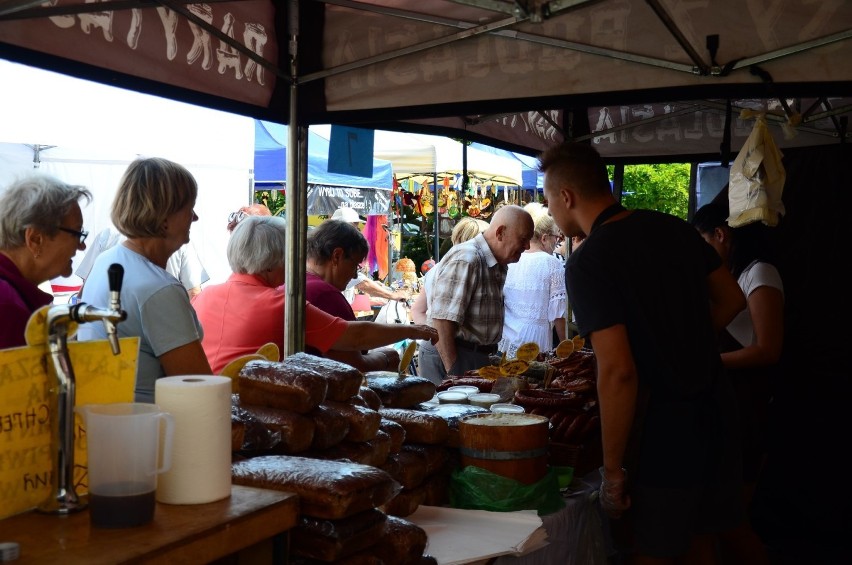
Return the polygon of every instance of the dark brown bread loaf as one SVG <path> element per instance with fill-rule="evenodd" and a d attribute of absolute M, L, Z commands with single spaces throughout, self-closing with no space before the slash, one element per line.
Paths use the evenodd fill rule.
<path fill-rule="evenodd" d="M 489 412 L 488 409 L 473 405 L 455 404 L 441 404 L 432 406 L 423 404 L 419 408 L 425 412 L 439 416 L 447 422 L 449 429 L 449 434 L 446 444 L 451 447 L 460 447 L 459 427 L 458 423 L 461 418 L 470 414 L 483 413 Z"/>
<path fill-rule="evenodd" d="M 374 545 L 371 552 L 378 557 L 385 563 L 391 563 L 401 565 L 408 565 L 419 564 L 424 553 L 428 539 L 425 531 L 419 526 L 402 518 L 389 515 L 385 523 L 385 533 L 376 545 Z"/>
<path fill-rule="evenodd" d="M 314 450 L 320 450 L 327 449 L 343 441 L 349 431 L 349 419 L 335 409 L 323 404 L 316 407 L 305 415 L 315 422 L 315 430 L 310 448 Z"/>
<path fill-rule="evenodd" d="M 402 487 L 384 471 L 372 466 L 336 461 L 325 461 L 295 456 L 259 456 L 232 464 L 232 482 L 239 485 L 293 492 L 300 497 L 300 514 L 317 518 L 340 519 L 380 506 L 392 498 Z"/>
<path fill-rule="evenodd" d="M 347 402 L 343 402 L 325 401 L 322 406 L 335 410 L 347 419 L 349 423 L 349 429 L 345 439 L 354 442 L 362 442 L 371 440 L 375 437 L 380 425 L 381 417 L 377 411 Z"/>
<path fill-rule="evenodd" d="M 426 477 L 426 469 L 423 461 L 423 457 L 416 453 L 402 451 L 398 453 L 389 455 L 386 462 L 381 468 L 387 471 L 404 489 L 409 490 L 414 488 L 422 484 Z"/>
<path fill-rule="evenodd" d="M 258 406 L 242 404 L 240 408 L 266 428 L 276 440 L 263 447 L 276 453 L 291 454 L 302 452 L 310 448 L 314 438 L 316 426 L 315 421 L 311 417 L 287 410 Z"/>
<path fill-rule="evenodd" d="M 445 445 L 449 436 L 449 426 L 446 420 L 436 415 L 421 411 L 395 408 L 382 408 L 378 411 L 382 417 L 397 422 L 406 430 L 406 442 L 434 445 Z"/>
<path fill-rule="evenodd" d="M 446 447 L 441 445 L 409 444 L 403 445 L 401 454 L 412 454 L 420 459 L 425 469 L 425 473 L 427 477 L 443 470 L 448 459 L 448 452 Z"/>
<path fill-rule="evenodd" d="M 346 460 L 366 465 L 381 467 L 386 461 L 389 455 L 390 439 L 388 435 L 380 431 L 373 440 L 362 442 L 353 442 L 345 440 L 326 449 L 306 451 L 300 455 L 307 457 L 325 460 Z"/>
<path fill-rule="evenodd" d="M 378 410 L 382 407 L 382 403 L 380 398 L 376 392 L 372 389 L 366 386 L 361 386 L 358 393 L 358 396 L 363 399 L 366 403 L 368 407 L 374 410 Z"/>
<path fill-rule="evenodd" d="M 370 509 L 346 518 L 335 520 L 322 519 L 301 515 L 297 524 L 291 531 L 290 537 L 292 550 L 296 555 L 326 562 L 336 561 L 372 546 L 376 544 L 384 532 L 387 515 L 376 509 Z"/>
<path fill-rule="evenodd" d="M 302 414 L 309 412 L 325 399 L 328 387 L 327 379 L 303 363 L 301 359 L 290 356 L 279 362 L 260 360 L 252 360 L 245 364 L 238 375 L 239 395 L 243 404 L 265 406 L 293 411 Z"/>
<path fill-rule="evenodd" d="M 389 435 L 391 439 L 389 453 L 397 453 L 400 451 L 405 440 L 405 430 L 401 424 L 383 417 L 381 417 L 379 429 Z"/>
<path fill-rule="evenodd" d="M 373 371 L 365 374 L 366 385 L 379 396 L 383 407 L 390 408 L 410 408 L 433 398 L 436 391 L 436 385 L 426 378 L 414 376 L 401 376 L 397 373 L 386 371 Z"/>
<path fill-rule="evenodd" d="M 327 381 L 327 390 L 325 398 L 333 401 L 344 402 L 358 393 L 365 377 L 359 370 L 352 366 L 335 360 L 300 352 L 289 356 L 287 360 L 304 368 L 310 369 L 323 376 Z"/>
<path fill-rule="evenodd" d="M 426 491 L 421 486 L 410 489 L 403 489 L 394 497 L 379 508 L 389 516 L 404 518 L 414 513 L 420 505 L 424 503 Z"/>

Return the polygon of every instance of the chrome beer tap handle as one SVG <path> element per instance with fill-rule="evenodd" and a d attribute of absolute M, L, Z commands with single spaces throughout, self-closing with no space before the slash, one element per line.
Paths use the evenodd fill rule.
<path fill-rule="evenodd" d="M 80 500 L 75 490 L 74 479 L 74 409 L 76 401 L 76 382 L 67 346 L 68 326 L 71 321 L 81 323 L 102 320 L 105 326 L 113 354 L 120 354 L 116 325 L 126 319 L 126 313 L 120 307 L 120 292 L 123 276 L 123 266 L 114 263 L 109 269 L 110 300 L 108 309 L 100 309 L 84 303 L 50 306 L 47 316 L 48 342 L 50 356 L 49 371 L 55 379 L 49 389 L 49 402 L 51 414 L 51 450 L 52 462 L 51 483 L 54 488 L 50 498 L 44 501 L 37 509 L 42 512 L 65 515 L 85 508 L 86 503 Z"/>

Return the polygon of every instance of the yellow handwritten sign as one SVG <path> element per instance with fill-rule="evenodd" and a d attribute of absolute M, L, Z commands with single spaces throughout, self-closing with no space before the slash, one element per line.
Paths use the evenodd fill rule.
<path fill-rule="evenodd" d="M 51 411 L 48 394 L 53 378 L 47 370 L 50 359 L 47 344 L 43 344 L 0 350 L 0 519 L 32 509 L 51 496 L 50 474 L 56 471 L 51 468 Z M 108 341 L 68 342 L 68 350 L 75 376 L 77 405 L 113 402 L 132 402 L 139 345 L 139 338 L 133 337 L 120 339 L 120 355 L 113 355 Z M 87 492 L 85 432 L 80 417 L 75 415 L 75 469 L 74 478 L 76 493 L 81 494 Z"/>

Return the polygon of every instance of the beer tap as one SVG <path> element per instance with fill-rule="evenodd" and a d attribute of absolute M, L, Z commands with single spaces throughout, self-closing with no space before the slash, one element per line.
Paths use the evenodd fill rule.
<path fill-rule="evenodd" d="M 75 490 L 74 479 L 74 410 L 76 399 L 76 383 L 67 345 L 69 322 L 85 323 L 100 320 L 104 324 L 113 355 L 120 354 L 119 340 L 116 327 L 118 323 L 126 319 L 126 312 L 121 309 L 120 294 L 124 271 L 120 264 L 113 264 L 108 268 L 109 290 L 109 307 L 99 308 L 84 303 L 50 306 L 47 315 L 48 343 L 50 356 L 49 371 L 53 381 L 49 389 L 49 398 L 51 417 L 51 453 L 52 459 L 51 482 L 53 489 L 52 495 L 37 508 L 41 512 L 57 514 L 68 514 L 85 508 L 86 503 L 80 500 Z"/>

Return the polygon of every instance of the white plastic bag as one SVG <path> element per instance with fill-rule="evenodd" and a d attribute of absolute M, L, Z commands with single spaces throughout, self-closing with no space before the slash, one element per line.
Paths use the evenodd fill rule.
<path fill-rule="evenodd" d="M 727 222 L 732 228 L 760 221 L 769 226 L 777 225 L 781 216 L 785 213 L 782 196 L 786 175 L 782 162 L 782 155 L 770 133 L 763 113 L 755 113 L 749 110 L 744 110 L 740 117 L 745 119 L 754 117 L 756 121 L 752 131 L 733 163 L 730 170 L 728 195 L 730 215 Z"/>

